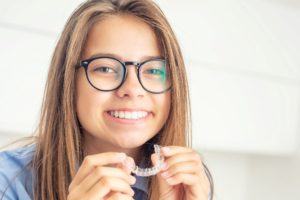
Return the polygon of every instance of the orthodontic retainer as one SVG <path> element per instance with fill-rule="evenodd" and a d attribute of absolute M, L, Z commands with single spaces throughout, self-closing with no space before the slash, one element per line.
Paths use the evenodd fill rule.
<path fill-rule="evenodd" d="M 132 169 L 132 173 L 136 174 L 138 176 L 147 177 L 155 175 L 159 172 L 162 166 L 164 161 L 164 157 L 161 154 L 160 146 L 156 144 L 154 146 L 154 152 L 159 156 L 159 160 L 157 164 L 150 168 L 141 168 L 137 166 L 136 166 Z"/>

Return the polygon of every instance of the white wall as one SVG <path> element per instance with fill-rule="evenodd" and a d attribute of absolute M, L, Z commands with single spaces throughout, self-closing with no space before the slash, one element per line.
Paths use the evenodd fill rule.
<path fill-rule="evenodd" d="M 300 181 L 300 154 L 291 156 L 278 156 L 256 155 L 211 151 L 203 151 L 204 156 L 215 179 L 216 195 L 216 200 L 280 200 L 285 199 L 296 200 L 300 199 L 300 193 L 299 189 Z"/>
<path fill-rule="evenodd" d="M 226 0 L 174 1 L 158 0 L 174 28 L 184 53 L 190 82 L 193 118 L 194 146 L 201 153 L 208 164 L 215 179 L 216 191 L 216 200 L 279 200 L 283 199 L 296 200 L 300 199 L 300 193 L 297 189 L 300 184 L 300 143 L 299 139 L 300 99 L 300 2 L 296 0 Z M 30 134 L 36 126 L 49 62 L 58 35 L 70 13 L 81 1 L 31 1 L 0 1 L 0 87 L 0 146 L 18 137 Z"/>

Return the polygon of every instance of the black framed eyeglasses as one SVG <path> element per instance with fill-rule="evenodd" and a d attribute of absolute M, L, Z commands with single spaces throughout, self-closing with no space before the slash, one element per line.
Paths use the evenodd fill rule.
<path fill-rule="evenodd" d="M 113 57 L 105 57 L 96 57 L 80 61 L 80 62 L 77 68 L 84 67 L 87 79 L 91 86 L 98 90 L 103 91 L 112 91 L 120 88 L 125 81 L 127 76 L 127 65 L 132 65 L 136 66 L 137 70 L 137 76 L 140 83 L 143 88 L 147 91 L 151 93 L 158 94 L 163 93 L 170 89 L 171 87 L 170 75 L 165 59 L 157 58 L 151 59 L 141 62 L 131 61 L 127 61 L 123 62 Z"/>

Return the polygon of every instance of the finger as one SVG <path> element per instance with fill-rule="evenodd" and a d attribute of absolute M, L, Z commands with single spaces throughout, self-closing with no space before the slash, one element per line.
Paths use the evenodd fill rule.
<path fill-rule="evenodd" d="M 162 169 L 164 170 L 168 169 L 168 168 L 173 166 L 174 165 L 178 163 L 190 162 L 194 162 L 198 164 L 199 165 L 201 170 L 203 169 L 202 164 L 201 158 L 199 154 L 193 151 L 191 152 L 178 153 L 166 158 L 165 160 L 166 166 Z"/>
<path fill-rule="evenodd" d="M 132 185 L 134 184 L 136 180 L 135 177 L 134 177 L 120 169 L 111 167 L 104 167 L 100 166 L 102 167 L 96 167 L 80 184 L 74 187 L 74 189 L 84 192 L 89 190 L 103 177 L 111 177 L 118 178 L 123 180 L 129 184 Z"/>
<path fill-rule="evenodd" d="M 186 193 L 188 193 L 192 196 L 197 197 L 197 199 L 206 199 L 208 198 L 210 189 L 208 184 L 207 183 L 203 183 L 199 181 L 199 176 L 192 174 L 188 174 L 180 173 L 165 180 L 167 181 L 169 185 L 174 186 L 178 186 L 176 185 L 182 184 L 186 187 L 183 188 L 186 188 Z"/>
<path fill-rule="evenodd" d="M 134 195 L 134 192 L 132 188 L 131 188 L 129 184 L 121 179 L 113 177 L 102 177 L 100 181 L 95 184 L 88 192 L 86 196 L 87 199 L 101 199 L 103 198 L 111 192 L 116 192 L 123 193 L 127 195 L 132 196 Z"/>
<path fill-rule="evenodd" d="M 172 156 L 176 154 L 182 153 L 193 152 L 193 150 L 189 148 L 185 147 L 177 146 L 164 146 L 166 147 L 162 147 L 161 151 L 162 150 L 163 155 L 167 157 Z"/>
<path fill-rule="evenodd" d="M 92 155 L 86 156 L 77 173 L 74 178 L 69 187 L 69 192 L 71 191 L 74 186 L 74 185 L 78 185 L 79 183 L 83 181 L 83 180 L 95 167 L 100 166 L 111 164 L 115 164 L 123 162 L 126 157 L 126 154 L 122 153 L 108 152 L 107 153 L 103 153 L 95 155 Z"/>
<path fill-rule="evenodd" d="M 171 189 L 170 185 L 169 185 L 163 177 L 161 177 L 161 172 L 159 172 L 157 176 L 157 178 L 159 189 L 159 193 L 162 194 L 162 193 L 170 191 Z M 157 154 L 153 154 L 152 153 L 151 158 L 153 165 L 156 165 L 159 161 L 159 156 Z"/>
<path fill-rule="evenodd" d="M 181 183 L 186 185 L 190 185 L 191 187 L 191 185 L 200 184 L 199 177 L 198 175 L 192 174 L 186 173 L 188 174 L 182 173 L 177 173 L 179 174 L 175 174 L 175 175 L 170 177 L 166 179 L 166 182 L 170 185 L 177 185 Z"/>
<path fill-rule="evenodd" d="M 129 157 L 128 155 L 125 160 L 121 163 L 119 163 L 117 164 L 117 168 L 119 168 L 123 170 L 129 174 L 131 173 L 135 166 L 135 162 L 134 162 L 133 158 Z"/>
<path fill-rule="evenodd" d="M 173 165 L 166 170 L 161 173 L 161 176 L 165 179 L 166 179 L 180 173 L 192 174 L 196 174 L 200 175 L 202 167 L 200 167 L 198 163 L 191 161 L 189 162 L 184 162 L 178 163 L 174 165 Z"/>
<path fill-rule="evenodd" d="M 198 175 L 192 174 L 179 173 L 167 179 L 166 180 L 169 185 L 173 186 L 181 184 L 183 184 L 187 187 L 189 187 L 189 190 L 187 190 L 193 194 L 193 196 L 196 196 L 200 199 L 207 199 L 210 189 L 209 184 L 206 182 L 202 182 L 198 180 L 201 180 Z M 203 197 L 203 198 L 199 198 L 201 197 Z"/>
<path fill-rule="evenodd" d="M 114 192 L 113 191 L 111 195 L 109 195 L 109 197 L 103 199 L 106 200 L 134 200 L 133 197 L 125 194 Z"/>
<path fill-rule="evenodd" d="M 193 151 L 194 152 L 181 153 L 173 155 L 173 156 L 166 159 L 164 167 L 162 169 L 161 175 L 164 179 L 168 179 L 168 178 L 176 175 L 181 173 L 186 174 L 190 174 L 198 176 L 198 180 L 199 184 L 200 182 L 204 185 L 209 185 L 209 181 L 204 168 L 203 164 L 199 155 L 199 154 Z"/>

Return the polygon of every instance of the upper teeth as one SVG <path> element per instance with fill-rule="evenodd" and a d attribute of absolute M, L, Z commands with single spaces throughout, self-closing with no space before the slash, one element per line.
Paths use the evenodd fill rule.
<path fill-rule="evenodd" d="M 148 112 L 142 111 L 136 111 L 132 112 L 126 111 L 110 111 L 109 114 L 115 117 L 127 119 L 137 119 L 146 117 L 148 114 Z"/>

